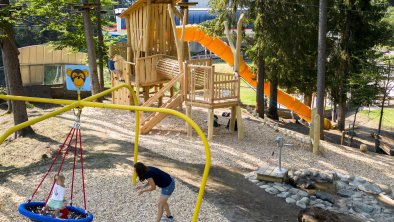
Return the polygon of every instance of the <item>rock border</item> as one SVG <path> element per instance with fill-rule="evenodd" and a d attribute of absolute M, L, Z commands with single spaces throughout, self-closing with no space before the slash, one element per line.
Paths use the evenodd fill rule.
<path fill-rule="evenodd" d="M 306 169 L 304 170 L 289 170 L 289 180 L 296 184 L 299 181 L 318 181 L 334 184 L 336 189 L 336 194 L 333 194 L 319 190 L 314 193 L 309 193 L 302 189 L 296 188 L 287 183 L 282 183 L 261 181 L 257 180 L 257 170 L 243 175 L 247 179 L 266 191 L 268 193 L 284 199 L 286 203 L 295 205 L 303 209 L 310 207 L 318 207 L 335 213 L 348 214 L 361 219 L 371 221 L 394 221 L 394 206 L 389 206 L 381 202 L 382 197 L 394 200 L 394 195 L 390 188 L 383 187 L 359 177 L 332 172 L 319 172 Z"/>

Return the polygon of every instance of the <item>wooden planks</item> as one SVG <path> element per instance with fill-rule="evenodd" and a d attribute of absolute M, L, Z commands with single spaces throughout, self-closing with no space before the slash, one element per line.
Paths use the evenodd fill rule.
<path fill-rule="evenodd" d="M 393 156 L 394 156 L 394 140 L 391 139 L 387 137 L 379 135 L 379 140 L 380 146 L 379 144 L 380 149 L 388 155 Z"/>
<path fill-rule="evenodd" d="M 159 113 L 155 114 L 153 114 L 153 116 L 149 118 L 149 120 L 142 125 L 141 128 L 141 134 L 146 134 L 155 126 L 167 116 L 167 114 Z M 183 98 L 181 94 L 179 93 L 172 98 L 171 97 L 171 102 L 165 104 L 164 103 L 162 107 L 164 108 L 173 109 L 177 107 L 183 102 Z"/>
<path fill-rule="evenodd" d="M 279 171 L 279 169 L 277 166 L 271 165 L 266 163 L 256 171 L 258 180 L 274 182 L 283 182 L 286 180 L 288 171 L 282 168 L 282 171 Z"/>

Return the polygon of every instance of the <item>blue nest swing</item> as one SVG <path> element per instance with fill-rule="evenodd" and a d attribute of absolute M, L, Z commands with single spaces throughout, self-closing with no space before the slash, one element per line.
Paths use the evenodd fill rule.
<path fill-rule="evenodd" d="M 19 213 L 33 221 L 44 222 L 89 222 L 93 220 L 93 216 L 90 212 L 85 213 L 85 210 L 77 207 L 71 206 L 67 206 L 67 210 L 68 210 L 71 217 L 70 219 L 54 218 L 49 216 L 43 215 L 40 213 L 41 209 L 45 206 L 45 202 L 28 202 L 20 204 L 18 209 Z"/>
<path fill-rule="evenodd" d="M 83 157 L 81 134 L 80 130 L 79 117 L 77 121 L 73 126 L 64 142 L 60 147 L 48 170 L 41 180 L 41 181 L 31 197 L 28 201 L 19 205 L 18 210 L 20 214 L 28 218 L 33 221 L 42 222 L 89 222 L 93 220 L 93 215 L 86 210 L 86 200 L 84 179 Z M 59 156 L 63 156 L 62 161 L 57 171 L 57 176 L 60 173 L 66 157 L 69 151 L 70 146 L 72 141 L 75 136 L 74 145 L 74 161 L 73 168 L 71 192 L 71 197 L 70 199 L 72 204 L 73 199 L 74 181 L 74 173 L 76 166 L 76 161 L 78 154 L 77 150 L 79 150 L 81 167 L 82 177 L 82 189 L 83 193 L 84 209 L 76 207 L 71 205 L 66 207 L 68 211 L 68 218 L 55 218 L 52 214 L 42 213 L 42 209 L 46 204 L 52 192 L 53 187 L 56 181 L 53 181 L 52 188 L 45 202 L 37 202 L 31 201 L 34 197 L 38 190 L 41 185 L 50 172 Z"/>

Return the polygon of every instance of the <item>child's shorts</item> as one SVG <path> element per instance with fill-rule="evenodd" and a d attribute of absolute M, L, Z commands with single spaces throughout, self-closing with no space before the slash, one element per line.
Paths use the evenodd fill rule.
<path fill-rule="evenodd" d="M 61 209 L 63 204 L 63 201 L 57 200 L 53 200 L 51 199 L 49 200 L 47 205 L 52 209 L 57 210 L 57 209 Z"/>
<path fill-rule="evenodd" d="M 175 188 L 175 180 L 172 178 L 171 177 L 172 181 L 171 184 L 169 186 L 162 188 L 161 193 L 161 195 L 166 196 L 170 196 L 173 192 Z"/>

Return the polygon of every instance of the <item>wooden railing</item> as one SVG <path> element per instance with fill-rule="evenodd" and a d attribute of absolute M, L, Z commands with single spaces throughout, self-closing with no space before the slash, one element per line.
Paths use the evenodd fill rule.
<path fill-rule="evenodd" d="M 216 73 L 213 66 L 197 65 L 187 65 L 186 73 L 188 80 L 186 89 L 187 100 L 191 101 L 207 103 L 212 104 L 216 102 L 224 102 L 227 100 L 234 100 L 239 99 L 239 88 L 240 81 L 233 74 L 221 73 Z"/>
<path fill-rule="evenodd" d="M 136 62 L 136 84 L 148 84 L 158 82 L 158 81 L 169 80 L 173 78 L 179 74 L 179 66 L 178 61 L 174 58 L 169 57 L 163 54 L 159 54 L 150 56 L 138 58 Z"/>

